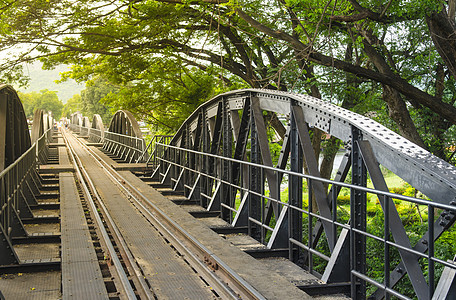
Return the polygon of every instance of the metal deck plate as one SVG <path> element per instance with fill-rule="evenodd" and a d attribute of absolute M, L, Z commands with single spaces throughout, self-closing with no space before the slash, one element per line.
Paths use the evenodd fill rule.
<path fill-rule="evenodd" d="M 24 226 L 28 234 L 41 233 L 45 232 L 46 233 L 52 233 L 56 234 L 60 233 L 60 224 L 50 223 L 46 223 L 48 224 L 24 224 Z"/>
<path fill-rule="evenodd" d="M 70 165 L 71 163 L 68 156 L 68 152 L 66 147 L 60 147 L 58 148 L 59 154 L 59 164 L 62 165 Z"/>
<path fill-rule="evenodd" d="M 59 257 L 59 243 L 40 243 L 38 244 L 20 244 L 13 246 L 21 262 L 35 260 L 39 260 L 54 259 Z"/>
<path fill-rule="evenodd" d="M 56 271 L 51 272 L 29 273 L 4 274 L 0 276 L 0 289 L 5 299 L 34 299 L 38 300 L 41 299 L 45 300 L 52 299 L 58 299 L 61 297 L 60 290 L 60 272 Z"/>
<path fill-rule="evenodd" d="M 263 264 L 255 259 L 215 233 L 208 227 L 214 225 L 227 227 L 227 223 L 219 218 L 212 218 L 196 219 L 192 217 L 185 211 L 142 181 L 130 172 L 124 171 L 120 174 L 129 181 L 151 201 L 189 232 L 194 237 L 198 238 L 199 242 L 203 244 L 224 261 L 229 267 L 235 271 L 264 296 L 269 299 L 310 299 L 311 297 L 297 288 L 284 277 L 272 271 Z"/>
<path fill-rule="evenodd" d="M 62 289 L 63 299 L 108 299 L 106 288 L 104 282 L 99 266 L 97 262 L 97 258 L 88 229 L 83 209 L 78 196 L 78 193 L 72 173 L 60 173 L 61 214 L 62 216 L 61 233 L 62 247 L 61 245 L 62 269 Z"/>
<path fill-rule="evenodd" d="M 210 289 L 184 260 L 182 257 L 177 254 L 157 231 L 132 205 L 121 193 L 117 187 L 114 188 L 113 183 L 109 178 L 100 175 L 105 173 L 85 152 L 79 151 L 75 148 L 93 181 L 100 195 L 103 199 L 111 215 L 129 246 L 130 250 L 143 271 L 145 277 L 150 284 L 152 289 L 159 299 L 213 299 L 215 296 Z"/>

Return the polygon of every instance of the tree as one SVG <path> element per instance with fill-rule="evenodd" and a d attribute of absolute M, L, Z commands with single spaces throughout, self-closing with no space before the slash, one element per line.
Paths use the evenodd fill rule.
<path fill-rule="evenodd" d="M 371 103 L 371 108 L 385 107 L 392 121 L 386 124 L 409 139 L 445 158 L 446 133 L 456 122 L 456 109 L 454 105 L 454 80 L 451 56 L 454 51 L 454 1 L 435 0 L 399 1 L 341 0 L 218 1 L 214 0 L 194 1 L 165 0 L 159 1 L 48 1 L 16 1 L 5 8 L 0 49 L 27 42 L 33 47 L 17 59 L 21 61 L 32 59 L 33 50 L 40 50 L 39 56 L 48 68 L 62 62 L 76 64 L 70 76 L 82 80 L 101 74 L 117 84 L 148 87 L 155 62 L 161 59 L 185 64 L 183 68 L 196 67 L 202 70 L 217 70 L 218 76 L 229 85 L 234 75 L 253 87 L 265 87 L 307 93 L 335 101 L 348 108 L 364 110 L 363 105 Z M 428 124 L 434 134 L 430 137 L 421 130 L 421 124 L 437 119 L 441 121 Z M 17 60 L 11 60 L 3 66 L 11 71 L 15 70 Z"/>
<path fill-rule="evenodd" d="M 80 105 L 81 111 L 83 115 L 92 118 L 94 114 L 99 114 L 104 122 L 107 123 L 111 120 L 113 113 L 107 105 L 103 104 L 102 100 L 109 94 L 114 94 L 118 91 L 117 87 L 111 84 L 105 79 L 102 77 L 96 77 L 96 78 L 86 83 L 86 88 L 81 91 L 80 101 Z"/>
<path fill-rule="evenodd" d="M 27 118 L 29 118 L 33 117 L 34 112 L 35 108 L 37 105 L 37 101 L 39 97 L 40 96 L 38 92 L 33 92 L 25 94 L 21 92 L 18 92 L 18 95 L 23 105 L 25 114 Z"/>
<path fill-rule="evenodd" d="M 56 91 L 41 90 L 40 92 L 33 92 L 25 94 L 23 93 L 19 93 L 19 97 L 23 103 L 25 112 L 27 117 L 32 117 L 35 110 L 37 109 L 41 109 L 45 111 L 51 111 L 54 119 L 60 119 L 62 112 L 63 107 L 63 103 L 59 100 Z"/>
<path fill-rule="evenodd" d="M 216 74 L 194 68 L 182 68 L 180 65 L 161 59 L 156 61 L 150 69 L 147 78 L 143 78 L 142 82 L 132 82 L 115 93 L 108 94 L 103 101 L 111 106 L 131 111 L 139 118 L 145 120 L 154 125 L 155 130 L 166 133 L 174 133 L 184 121 L 200 104 L 218 94 L 222 91 L 226 90 L 221 83 L 215 80 Z M 246 86 L 239 82 L 231 81 L 231 88 L 233 89 Z"/>
<path fill-rule="evenodd" d="M 62 117 L 63 116 L 67 118 L 70 118 L 71 114 L 72 114 L 76 112 L 81 111 L 81 98 L 80 94 L 74 94 L 72 98 L 68 99 L 65 105 L 64 106 L 62 113 Z"/>

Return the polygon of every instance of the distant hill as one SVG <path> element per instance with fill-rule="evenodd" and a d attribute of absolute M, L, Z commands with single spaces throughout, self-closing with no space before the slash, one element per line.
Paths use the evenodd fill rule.
<path fill-rule="evenodd" d="M 79 94 L 81 90 L 85 89 L 85 85 L 76 83 L 73 79 L 69 79 L 65 82 L 57 84 L 55 81 L 60 79 L 60 73 L 68 71 L 68 66 L 66 65 L 59 66 L 52 70 L 44 70 L 40 67 L 42 66 L 41 62 L 35 62 L 35 63 L 24 66 L 24 74 L 30 77 L 30 81 L 29 85 L 26 89 L 22 88 L 17 89 L 22 92 L 27 93 L 34 91 L 38 92 L 42 90 L 47 89 L 51 91 L 56 91 L 59 98 L 63 103 L 66 103 L 68 99 L 72 98 L 74 94 Z"/>

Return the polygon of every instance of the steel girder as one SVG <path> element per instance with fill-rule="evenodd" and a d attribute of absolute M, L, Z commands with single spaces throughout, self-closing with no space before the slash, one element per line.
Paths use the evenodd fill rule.
<path fill-rule="evenodd" d="M 29 206 L 37 203 L 35 197 L 39 184 L 39 176 L 36 168 L 39 155 L 44 152 L 40 144 L 47 148 L 47 134 L 51 131 L 44 129 L 52 124 L 52 119 L 40 110 L 36 110 L 32 132 L 35 144 L 31 145 L 31 139 L 23 107 L 18 95 L 12 87 L 7 85 L 0 85 L 0 130 L 3 130 L 0 134 L 0 205 L 1 209 L 0 216 L 0 265 L 19 263 L 19 260 L 12 246 L 12 237 L 26 236 L 27 233 L 20 218 L 34 217 Z"/>
<path fill-rule="evenodd" d="M 272 234 L 267 244 L 269 248 L 286 247 L 290 250 L 290 258 L 296 260 L 294 248 L 297 244 L 309 251 L 304 258 L 309 267 L 312 263 L 312 254 L 323 233 L 331 255 L 322 279 L 328 282 L 352 280 L 354 297 L 362 298 L 365 294 L 365 236 L 356 232 L 366 231 L 366 192 L 353 189 L 351 196 L 351 224 L 340 233 L 336 232 L 336 199 L 341 187 L 334 183 L 327 194 L 321 181 L 313 179 L 309 182 L 309 200 L 314 194 L 320 217 L 312 224 L 312 216 L 308 218 L 309 248 L 302 245 L 301 214 L 296 208 L 302 207 L 301 177 L 288 176 L 289 194 L 289 205 L 280 204 L 280 186 L 283 181 L 283 173 L 266 168 L 262 169 L 240 163 L 246 161 L 272 166 L 270 144 L 262 112 L 273 112 L 287 117 L 291 124 L 287 127 L 276 169 L 285 169 L 289 163 L 292 171 L 303 173 L 302 162 L 306 163 L 310 175 L 319 177 L 319 169 L 310 144 L 309 128 L 317 128 L 341 140 L 346 144 L 347 151 L 334 182 L 343 182 L 351 168 L 353 185 L 366 186 L 366 175 L 368 171 L 377 191 L 388 191 L 378 165 L 384 166 L 437 203 L 444 205 L 456 205 L 456 168 L 374 121 L 319 99 L 304 95 L 259 89 L 248 89 L 224 93 L 201 105 L 183 124 L 171 141 L 170 145 L 211 154 L 185 164 L 188 153 L 183 150 L 169 148 L 162 151 L 165 160 L 160 163 L 162 178 L 176 183 L 173 188 L 179 189 L 183 170 L 195 170 L 195 175 L 186 177 L 185 186 L 192 198 L 199 193 L 202 205 L 209 210 L 223 210 L 222 216 L 234 226 L 248 226 L 252 236 L 264 242 L 264 228 L 272 229 Z M 426 299 L 432 289 L 427 283 L 418 262 L 419 256 L 410 252 L 425 253 L 429 245 L 455 222 L 454 209 L 446 209 L 431 226 L 433 232 L 424 234 L 418 243 L 412 246 L 390 197 L 386 197 L 379 202 L 388 217 L 387 228 L 400 248 L 401 263 L 389 273 L 386 289 L 392 288 L 407 272 L 419 299 Z M 380 299 L 385 295 L 384 290 L 380 289 L 372 296 Z M 270 223 L 272 216 L 277 221 L 273 229 Z M 226 161 L 216 156 L 227 157 L 235 161 Z M 269 194 L 264 196 L 266 182 Z M 179 169 L 175 172 L 168 172 L 169 168 Z"/>
<path fill-rule="evenodd" d="M 135 118 L 129 111 L 120 110 L 115 113 L 108 128 L 108 131 L 104 132 L 103 148 L 123 160 L 129 162 L 137 162 L 141 157 L 141 161 L 145 161 L 149 158 L 143 153 L 146 148 L 146 145 L 139 126 Z"/>
<path fill-rule="evenodd" d="M 40 109 L 36 109 L 34 113 L 32 128 L 31 135 L 31 140 L 33 143 L 37 141 L 44 133 L 45 132 L 44 125 L 44 111 Z"/>
<path fill-rule="evenodd" d="M 48 158 L 49 152 L 48 145 L 52 136 L 54 120 L 51 113 L 47 113 L 41 109 L 37 109 L 34 114 L 34 116 L 31 133 L 31 139 L 32 143 L 37 143 L 38 147 L 38 152 L 37 154 L 39 163 L 44 164 L 46 163 Z M 45 136 L 45 138 L 42 137 Z"/>
<path fill-rule="evenodd" d="M 89 130 L 91 125 L 90 121 L 88 117 L 83 117 L 82 120 L 82 122 L 80 130 L 80 135 L 84 136 L 88 136 L 89 134 Z"/>
<path fill-rule="evenodd" d="M 89 131 L 89 141 L 93 142 L 94 143 L 100 143 L 103 141 L 104 137 L 104 133 L 105 131 L 103 122 L 101 116 L 97 114 L 96 113 L 93 117 L 92 123 L 91 123 Z"/>
<path fill-rule="evenodd" d="M 24 110 L 21 102 L 15 90 L 10 85 L 0 85 L 0 167 L 0 171 L 1 171 L 11 164 L 27 150 L 30 148 L 31 144 L 30 136 Z"/>
<path fill-rule="evenodd" d="M 82 125 L 83 121 L 83 117 L 81 113 L 80 112 L 76 112 L 70 115 L 70 129 L 75 132 L 78 132 L 78 134 L 81 130 Z"/>

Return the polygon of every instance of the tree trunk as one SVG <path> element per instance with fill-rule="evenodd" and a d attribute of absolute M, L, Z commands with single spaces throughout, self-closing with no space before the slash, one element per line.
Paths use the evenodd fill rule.
<path fill-rule="evenodd" d="M 424 148 L 425 148 L 424 142 L 422 140 L 410 115 L 406 105 L 400 93 L 396 89 L 389 85 L 383 84 L 383 100 L 387 103 L 389 110 L 389 114 L 399 128 L 400 134 L 414 143 Z M 381 74 L 389 75 L 395 74 L 384 58 L 370 43 L 380 43 L 376 36 L 369 31 L 361 31 L 365 37 L 364 43 L 364 51 Z"/>
<path fill-rule="evenodd" d="M 450 1 L 450 15 L 454 16 L 451 19 L 444 8 L 438 12 L 434 12 L 425 18 L 426 19 L 431 36 L 435 46 L 438 52 L 445 64 L 451 72 L 452 76 L 456 79 L 456 28 L 454 18 L 455 1 Z"/>
<path fill-rule="evenodd" d="M 387 85 L 383 85 L 383 100 L 387 103 L 389 110 L 389 115 L 394 121 L 397 125 L 399 129 L 400 134 L 404 137 L 423 148 L 426 148 L 424 143 L 420 136 L 412 119 L 411 118 L 406 105 L 401 96 L 397 91 Z"/>
<path fill-rule="evenodd" d="M 286 129 L 278 118 L 276 113 L 272 112 L 269 111 L 267 114 L 267 118 L 270 125 L 271 125 L 282 140 L 284 139 L 286 133 Z"/>
<path fill-rule="evenodd" d="M 300 53 L 300 56 L 296 58 L 313 62 L 320 65 L 334 68 L 354 74 L 359 77 L 363 77 L 380 83 L 388 85 L 395 89 L 408 98 L 413 99 L 420 104 L 429 108 L 449 121 L 453 124 L 456 124 L 456 107 L 442 101 L 436 97 L 425 92 L 414 86 L 398 75 L 394 73 L 388 74 L 365 68 L 318 52 L 309 45 L 302 43 L 299 39 L 280 30 L 274 30 L 256 20 L 239 8 L 236 11 L 238 16 L 249 24 L 254 28 L 262 32 L 275 39 L 284 41 L 290 45 L 295 51 Z"/>
<path fill-rule="evenodd" d="M 325 149 L 323 152 L 323 159 L 321 165 L 320 173 L 323 178 L 330 179 L 332 173 L 334 162 L 335 157 L 339 149 L 339 141 L 336 137 L 332 136 L 331 135 L 330 139 L 325 142 Z M 324 183 L 325 190 L 328 191 L 328 184 Z"/>

